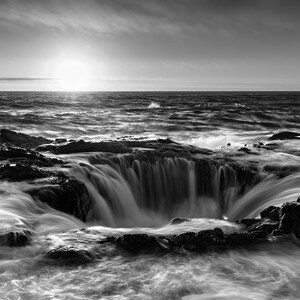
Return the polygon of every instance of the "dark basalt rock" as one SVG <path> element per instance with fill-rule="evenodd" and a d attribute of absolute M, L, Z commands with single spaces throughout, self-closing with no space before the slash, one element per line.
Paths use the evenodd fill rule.
<path fill-rule="evenodd" d="M 248 227 L 247 230 L 248 232 L 257 231 L 257 230 L 262 231 L 266 231 L 269 233 L 270 233 L 274 230 L 278 229 L 279 227 L 279 223 L 278 221 L 274 221 L 267 219 L 262 219 L 261 221 L 256 224 L 252 224 L 254 225 Z"/>
<path fill-rule="evenodd" d="M 48 139 L 41 137 L 37 137 L 31 136 L 26 134 L 18 133 L 17 132 L 5 129 L 1 129 L 0 132 L 0 142 L 7 144 L 25 148 L 34 148 L 40 145 L 45 144 L 51 143 L 52 141 Z"/>
<path fill-rule="evenodd" d="M 268 207 L 261 212 L 261 218 L 253 219 L 243 219 L 237 223 L 244 225 L 244 229 L 235 233 L 225 234 L 219 227 L 212 230 L 205 230 L 197 232 L 187 232 L 182 234 L 163 237 L 159 237 L 146 234 L 132 234 L 119 237 L 116 242 L 118 246 L 130 252 L 137 253 L 144 252 L 168 252 L 180 254 L 184 254 L 187 252 L 196 252 L 215 251 L 251 246 L 261 243 L 272 242 L 275 236 L 281 235 L 281 236 L 293 234 L 298 238 L 300 237 L 300 202 L 288 202 L 279 207 L 272 206 Z M 179 222 L 182 219 L 178 218 Z"/>
<path fill-rule="evenodd" d="M 292 174 L 292 173 L 299 172 L 300 170 L 300 166 L 296 165 L 289 165 L 285 166 L 275 165 L 265 165 L 263 168 L 263 170 L 270 173 L 275 174 L 280 178 L 283 178 L 288 176 Z"/>
<path fill-rule="evenodd" d="M 270 140 L 285 140 L 296 139 L 300 139 L 300 134 L 295 132 L 291 132 L 285 131 L 284 132 L 280 132 L 275 134 L 269 138 L 267 139 Z"/>
<path fill-rule="evenodd" d="M 126 234 L 121 237 L 119 237 L 116 241 L 117 245 L 126 250 L 134 253 L 147 251 L 153 252 L 160 251 L 168 249 L 168 242 L 167 240 L 159 239 L 153 236 L 146 234 Z"/>
<path fill-rule="evenodd" d="M 294 202 L 289 202 L 285 203 L 281 206 L 279 214 L 281 218 L 284 214 L 290 213 L 288 214 L 295 214 L 299 219 L 300 221 L 300 202 L 292 201 Z"/>
<path fill-rule="evenodd" d="M 27 246 L 30 242 L 32 233 L 28 230 L 23 230 L 19 229 L 21 230 L 17 230 L 6 232 L 1 232 L 3 230 L 0 230 L 0 242 L 0 246 L 19 247 Z"/>
<path fill-rule="evenodd" d="M 246 229 L 247 228 L 251 226 L 257 225 L 262 221 L 259 219 L 243 219 L 237 222 L 238 223 L 245 225 Z"/>
<path fill-rule="evenodd" d="M 243 246 L 256 244 L 258 243 L 267 241 L 268 236 L 268 232 L 263 230 L 258 230 L 250 232 L 233 233 L 229 235 L 225 236 L 225 242 L 226 246 L 230 248 L 239 246 Z"/>
<path fill-rule="evenodd" d="M 56 138 L 55 141 L 55 143 L 61 144 L 62 143 L 66 143 L 67 141 L 67 139 L 63 138 Z"/>
<path fill-rule="evenodd" d="M 63 245 L 56 246 L 51 248 L 47 251 L 46 256 L 47 258 L 59 261 L 60 263 L 67 264 L 82 264 L 91 263 L 95 261 L 95 257 L 92 250 L 87 247 L 88 246 L 63 244 Z"/>
<path fill-rule="evenodd" d="M 51 176 L 53 173 L 49 171 L 45 171 L 39 168 L 26 165 L 23 165 L 18 163 L 16 164 L 6 164 L 2 166 L 0 166 L 0 180 L 15 181 L 31 180 L 39 178 L 45 178 Z"/>
<path fill-rule="evenodd" d="M 34 150 L 21 148 L 17 147 L 1 147 L 0 150 L 0 161 L 3 160 L 7 160 L 10 162 L 18 162 L 27 165 L 33 165 L 41 167 L 50 167 L 55 165 L 56 164 L 61 164 L 65 163 L 61 160 L 56 158 L 50 158 L 43 155 Z"/>
<path fill-rule="evenodd" d="M 109 142 L 86 142 L 82 140 L 79 141 L 71 142 L 63 145 L 55 144 L 40 146 L 35 149 L 38 151 L 49 151 L 54 154 L 68 154 L 72 153 L 93 152 L 99 152 L 122 153 L 126 153 L 131 151 L 130 149 L 125 146 L 120 142 L 115 141 Z"/>
<path fill-rule="evenodd" d="M 224 246 L 225 246 L 225 242 L 224 235 L 223 231 L 219 228 L 215 228 L 214 230 L 204 230 L 197 233 L 195 237 L 195 242 L 197 251 L 200 252 L 210 250 L 215 250 Z"/>
<path fill-rule="evenodd" d="M 138 253 L 144 253 L 167 252 L 176 253 L 195 252 L 218 251 L 224 249 L 231 249 L 237 247 L 249 246 L 268 241 L 269 233 L 265 230 L 256 230 L 249 232 L 248 231 L 232 233 L 225 236 L 223 232 L 220 228 L 216 228 L 213 230 L 205 230 L 197 232 L 189 232 L 178 235 L 163 237 L 159 237 L 146 234 L 127 234 L 118 238 L 116 242 L 117 246 L 129 252 L 137 254 Z"/>
<path fill-rule="evenodd" d="M 183 218 L 175 218 L 171 220 L 169 224 L 171 225 L 180 224 L 185 222 L 189 222 L 190 220 L 191 219 Z"/>
<path fill-rule="evenodd" d="M 83 221 L 85 221 L 89 211 L 93 208 L 94 204 L 89 195 L 87 189 L 84 184 L 76 180 L 72 179 L 63 179 L 56 185 L 51 185 L 39 187 L 31 190 L 27 191 L 33 198 L 47 204 L 51 207 L 55 209 L 74 216 Z"/>
<path fill-rule="evenodd" d="M 244 147 L 241 148 L 237 151 L 242 152 L 249 154 L 252 152 L 251 149 Z"/>
<path fill-rule="evenodd" d="M 22 221 L 18 219 L 16 219 L 10 216 L 1 216 L 0 225 L 0 246 L 17 247 L 22 247 L 27 245 L 30 244 L 32 233 L 30 229 L 28 229 Z"/>
<path fill-rule="evenodd" d="M 279 221 L 279 214 L 280 208 L 278 207 L 273 206 L 269 206 L 262 211 L 260 213 L 261 218 L 267 218 L 274 221 Z"/>
<path fill-rule="evenodd" d="M 35 149 L 38 151 L 49 151 L 55 154 L 64 154 L 86 152 L 122 153 L 132 153 L 134 150 L 136 155 L 147 156 L 151 161 L 150 157 L 178 157 L 191 158 L 191 155 L 196 154 L 211 154 L 213 151 L 206 149 L 202 149 L 189 145 L 183 145 L 168 139 L 160 139 L 156 140 L 149 140 L 145 141 L 133 140 L 104 141 L 100 142 L 86 142 L 82 140 L 70 142 L 65 144 L 53 144 L 40 146 Z M 142 149 L 147 149 L 146 151 Z"/>
<path fill-rule="evenodd" d="M 287 233 L 291 232 L 300 225 L 299 222 L 299 218 L 295 215 L 297 214 L 291 213 L 287 213 L 283 214 L 280 220 L 279 228 L 278 228 L 279 230 Z"/>

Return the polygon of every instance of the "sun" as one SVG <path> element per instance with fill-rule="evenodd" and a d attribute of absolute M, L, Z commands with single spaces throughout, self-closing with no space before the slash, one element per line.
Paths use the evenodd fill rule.
<path fill-rule="evenodd" d="M 89 74 L 87 65 L 80 61 L 72 60 L 67 61 L 59 62 L 58 67 L 57 76 L 59 88 L 62 90 L 71 91 L 81 91 L 86 90 L 90 82 Z"/>

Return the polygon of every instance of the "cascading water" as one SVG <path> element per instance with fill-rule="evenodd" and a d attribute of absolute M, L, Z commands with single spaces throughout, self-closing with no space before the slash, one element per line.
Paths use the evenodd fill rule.
<path fill-rule="evenodd" d="M 69 172 L 76 178 L 81 180 L 87 186 L 90 196 L 95 201 L 95 206 L 89 217 L 89 221 L 99 221 L 107 226 L 120 227 L 143 226 L 159 226 L 176 217 L 197 218 L 203 217 L 212 218 L 222 218 L 244 190 L 246 188 L 242 184 L 235 169 L 228 164 L 221 165 L 209 160 L 188 160 L 184 158 L 156 158 L 151 160 L 137 159 L 132 155 L 117 155 L 108 157 L 103 154 L 95 154 L 87 157 L 85 163 L 76 164 Z M 247 184 L 251 185 L 251 179 Z"/>

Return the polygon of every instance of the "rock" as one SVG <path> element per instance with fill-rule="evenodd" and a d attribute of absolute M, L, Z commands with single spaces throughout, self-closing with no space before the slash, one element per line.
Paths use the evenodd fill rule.
<path fill-rule="evenodd" d="M 292 201 L 294 202 L 287 202 L 282 205 L 279 212 L 279 216 L 281 217 L 285 214 L 289 213 L 290 214 L 294 214 L 300 221 L 300 202 Z"/>
<path fill-rule="evenodd" d="M 55 141 L 55 143 L 59 144 L 64 143 L 68 142 L 67 141 L 67 139 L 63 138 L 56 138 Z"/>
<path fill-rule="evenodd" d="M 284 166 L 276 165 L 265 165 L 263 168 L 264 171 L 274 174 L 276 174 L 279 178 L 283 178 L 288 176 L 292 174 L 300 171 L 300 166 L 296 165 L 288 165 Z"/>
<path fill-rule="evenodd" d="M 285 234 L 284 231 L 277 229 L 273 230 L 273 232 L 271 234 L 274 236 L 279 236 Z"/>
<path fill-rule="evenodd" d="M 253 225 L 247 228 L 247 231 L 250 232 L 259 230 L 260 231 L 266 231 L 269 233 L 271 233 L 273 230 L 278 229 L 279 226 L 279 222 L 278 221 L 274 221 L 267 219 L 262 219 L 261 221 L 256 224 Z"/>
<path fill-rule="evenodd" d="M 262 211 L 260 213 L 261 218 L 267 218 L 274 221 L 279 221 L 279 216 L 280 208 L 278 207 L 273 206 L 269 206 Z"/>
<path fill-rule="evenodd" d="M 30 242 L 32 233 L 28 230 L 21 230 L 17 231 L 13 231 L 5 233 L 1 233 L 0 231 L 0 245 L 2 246 L 17 247 L 21 247 L 26 246 L 31 243 Z"/>
<path fill-rule="evenodd" d="M 45 171 L 39 168 L 26 165 L 23 165 L 18 163 L 16 164 L 6 164 L 2 166 L 0 166 L 0 179 L 3 180 L 12 181 L 16 181 L 31 180 L 39 178 L 44 178 L 48 177 L 52 175 L 52 173 L 48 171 Z"/>
<path fill-rule="evenodd" d="M 86 221 L 87 216 L 90 210 L 93 208 L 94 204 L 89 195 L 87 189 L 84 184 L 76 180 L 72 179 L 63 179 L 56 185 L 51 185 L 39 187 L 26 191 L 35 199 L 45 203 L 51 207 L 55 209 L 74 216 L 82 221 Z"/>
<path fill-rule="evenodd" d="M 231 146 L 231 143 L 227 143 L 227 147 Z"/>
<path fill-rule="evenodd" d="M 8 160 L 11 162 L 19 162 L 23 164 L 30 165 L 34 165 L 42 167 L 50 167 L 55 165 L 56 164 L 61 164 L 65 163 L 61 160 L 56 158 L 50 158 L 43 155 L 33 150 L 16 147 L 1 147 L 0 150 L 0 161 L 3 160 Z"/>
<path fill-rule="evenodd" d="M 267 144 L 263 147 L 263 148 L 267 150 L 274 150 L 278 148 L 279 148 L 279 144 L 275 143 L 269 143 Z"/>
<path fill-rule="evenodd" d="M 191 219 L 183 218 L 177 217 L 179 218 L 175 218 L 171 220 L 169 224 L 172 225 L 180 224 L 185 222 L 189 222 L 190 220 Z"/>
<path fill-rule="evenodd" d="M 229 235 L 225 236 L 225 243 L 227 247 L 231 247 L 242 246 L 251 245 L 266 241 L 268 236 L 268 232 L 263 230 L 256 230 L 258 231 L 247 232 L 237 233 L 233 233 Z"/>
<path fill-rule="evenodd" d="M 2 143 L 6 143 L 20 147 L 27 148 L 35 148 L 40 145 L 45 144 L 51 143 L 52 141 L 48 139 L 46 139 L 42 137 L 36 137 L 25 134 L 19 133 L 9 130 L 5 129 L 1 129 L 0 132 L 0 140 Z"/>
<path fill-rule="evenodd" d="M 239 223 L 245 225 L 247 228 L 251 226 L 259 224 L 262 221 L 259 219 L 243 219 L 239 221 Z"/>
<path fill-rule="evenodd" d="M 173 247 L 175 246 L 178 247 L 183 247 L 186 249 L 191 250 L 195 250 L 196 248 L 196 243 L 195 245 L 196 237 L 196 233 L 194 232 L 185 232 L 187 233 L 183 233 L 177 236 L 173 236 L 173 237 L 170 242 Z"/>
<path fill-rule="evenodd" d="M 295 132 L 283 131 L 284 132 L 280 132 L 275 134 L 269 138 L 267 139 L 270 140 L 285 140 L 296 139 L 300 139 L 300 134 Z"/>
<path fill-rule="evenodd" d="M 157 140 L 119 140 L 113 141 L 91 142 L 86 142 L 82 140 L 70 142 L 66 144 L 57 144 L 45 145 L 37 147 L 36 150 L 41 151 L 49 151 L 55 154 L 62 154 L 86 152 L 127 153 L 132 153 L 133 151 L 139 155 L 151 156 L 160 157 L 176 157 L 191 158 L 192 155 L 197 154 L 201 154 L 208 155 L 213 153 L 211 150 L 198 148 L 194 146 L 179 144 L 167 139 L 159 139 Z"/>
<path fill-rule="evenodd" d="M 72 142 L 66 144 L 60 145 L 55 144 L 40 146 L 35 149 L 38 151 L 49 151 L 53 153 L 54 154 L 68 154 L 72 153 L 91 152 L 99 152 L 122 153 L 126 153 L 131 151 L 130 149 L 125 146 L 120 142 L 115 141 L 109 142 L 86 142 L 82 140 L 78 141 Z"/>
<path fill-rule="evenodd" d="M 222 230 L 219 228 L 217 228 L 213 230 L 204 230 L 197 233 L 195 237 L 195 242 L 197 251 L 200 252 L 210 250 L 217 250 L 224 246 L 225 244 L 224 234 Z"/>
<path fill-rule="evenodd" d="M 58 260 L 61 264 L 61 262 L 65 264 L 82 264 L 91 263 L 95 261 L 95 256 L 93 253 L 92 248 L 91 250 L 88 246 L 77 244 L 71 245 L 67 244 L 63 244 L 61 245 L 55 246 L 49 249 L 46 254 L 46 257 L 51 259 Z"/>
<path fill-rule="evenodd" d="M 11 216 L 1 215 L 0 226 L 0 246 L 19 247 L 28 246 L 26 245 L 30 244 L 32 233 L 30 229 L 26 228 L 25 224 L 20 220 L 19 219 L 11 218 Z"/>
<path fill-rule="evenodd" d="M 240 152 L 244 152 L 248 154 L 251 153 L 251 149 L 244 147 L 241 148 L 237 150 Z"/>
<path fill-rule="evenodd" d="M 291 213 L 286 213 L 281 217 L 279 227 L 278 229 L 286 233 L 292 232 L 299 224 L 299 220 L 295 214 Z"/>
<path fill-rule="evenodd" d="M 117 245 L 128 251 L 136 253 L 139 252 L 154 252 L 158 250 L 165 250 L 165 243 L 162 248 L 161 243 L 158 243 L 156 237 L 146 234 L 126 234 L 121 237 L 117 239 Z"/>

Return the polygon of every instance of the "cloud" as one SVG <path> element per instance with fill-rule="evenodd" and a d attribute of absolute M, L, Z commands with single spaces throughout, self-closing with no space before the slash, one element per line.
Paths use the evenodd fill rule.
<path fill-rule="evenodd" d="M 39 81 L 37 82 L 44 81 L 51 81 L 56 79 L 50 78 L 46 78 L 26 77 L 0 77 L 0 82 L 17 82 L 21 81 L 28 82 L 32 82 Z"/>
<path fill-rule="evenodd" d="M 122 34 L 165 34 L 172 35 L 188 33 L 205 34 L 212 32 L 222 34 L 236 33 L 250 31 L 258 33 L 265 29 L 276 28 L 282 30 L 299 30 L 299 24 L 300 2 L 295 0 L 162 0 L 151 0 L 147 1 L 137 0 L 87 0 L 83 1 L 75 0 L 53 0 L 49 1 L 31 0 L 2 0 L 0 4 L 0 23 L 8 26 L 20 28 L 27 26 L 38 28 L 47 28 L 64 32 L 77 31 L 87 34 L 107 35 Z"/>

